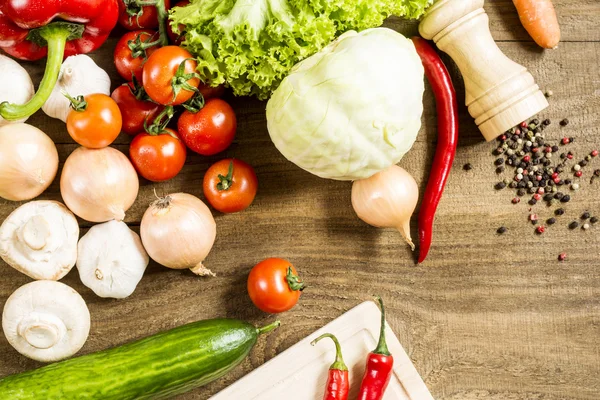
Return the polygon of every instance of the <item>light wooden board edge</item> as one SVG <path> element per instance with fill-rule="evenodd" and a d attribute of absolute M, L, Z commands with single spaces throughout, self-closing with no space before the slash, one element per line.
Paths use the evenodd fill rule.
<path fill-rule="evenodd" d="M 310 342 L 322 334 L 327 332 L 335 334 L 343 345 L 344 342 L 360 332 L 366 330 L 375 338 L 379 337 L 380 315 L 380 310 L 374 302 L 368 301 L 357 306 L 307 337 L 245 376 L 241 379 L 209 399 L 212 400 L 229 400 L 243 398 L 249 400 L 259 399 L 262 392 L 294 373 L 289 367 L 292 363 L 303 366 L 319 358 L 323 351 L 311 347 Z M 432 396 L 406 352 L 389 326 L 386 323 L 386 338 L 389 349 L 394 358 L 394 373 L 410 400 L 433 400 Z"/>

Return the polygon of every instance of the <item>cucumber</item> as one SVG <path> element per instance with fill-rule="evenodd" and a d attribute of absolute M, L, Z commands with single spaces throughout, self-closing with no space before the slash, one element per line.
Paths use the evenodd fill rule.
<path fill-rule="evenodd" d="M 48 365 L 28 372 L 8 376 L 0 380 L 0 399 L 14 400 L 27 399 L 45 400 L 92 399 L 113 400 L 146 399 L 164 399 L 190 390 L 218 379 L 238 365 L 244 360 L 256 343 L 258 336 L 279 327 L 279 322 L 259 329 L 246 322 L 232 319 L 218 319 L 195 322 L 121 346 Z"/>

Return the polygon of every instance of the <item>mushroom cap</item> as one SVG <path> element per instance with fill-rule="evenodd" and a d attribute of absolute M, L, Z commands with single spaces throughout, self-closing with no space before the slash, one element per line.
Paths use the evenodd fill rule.
<path fill-rule="evenodd" d="M 142 277 L 149 262 L 149 257 L 144 248 L 138 234 L 132 231 L 123 221 L 112 221 L 93 226 L 80 240 L 78 246 L 77 268 L 80 274 L 80 278 L 84 285 L 91 289 L 100 297 L 125 298 L 132 294 Z"/>
<path fill-rule="evenodd" d="M 67 274 L 75 264 L 77 257 L 77 242 L 79 235 L 79 227 L 75 216 L 61 203 L 54 201 L 32 201 L 21 206 L 9 215 L 0 227 L 0 256 L 7 264 L 34 279 L 59 280 Z"/>
<path fill-rule="evenodd" d="M 90 328 L 90 313 L 83 298 L 73 289 L 60 282 L 45 280 L 30 282 L 16 290 L 8 299 L 4 307 L 2 318 L 2 328 L 9 343 L 20 353 L 34 360 L 45 362 L 57 361 L 71 356 L 81 349 L 87 339 Z"/>

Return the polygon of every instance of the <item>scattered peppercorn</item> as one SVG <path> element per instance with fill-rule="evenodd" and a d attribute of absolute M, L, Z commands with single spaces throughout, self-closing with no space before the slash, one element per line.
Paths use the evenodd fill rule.
<path fill-rule="evenodd" d="M 503 182 L 499 182 L 495 185 L 495 189 L 497 190 L 501 190 L 505 188 L 506 188 L 507 185 L 502 181 Z"/>
<path fill-rule="evenodd" d="M 463 168 L 465 171 L 469 171 L 473 169 L 473 165 L 471 163 L 468 163 L 464 164 Z"/>
<path fill-rule="evenodd" d="M 583 230 L 588 230 L 590 227 L 591 226 L 587 223 L 584 223 L 582 227 Z"/>
<path fill-rule="evenodd" d="M 503 173 L 505 171 L 505 167 L 502 165 L 503 166 L 499 166 L 496 170 L 496 173 L 499 174 Z"/>
<path fill-rule="evenodd" d="M 583 220 L 587 220 L 590 219 L 591 216 L 589 212 L 585 212 L 581 215 L 581 219 Z"/>
<path fill-rule="evenodd" d="M 497 165 L 498 166 L 504 164 L 505 160 L 505 159 L 501 157 L 497 159 L 496 158 L 495 165 Z"/>
<path fill-rule="evenodd" d="M 560 201 L 563 203 L 566 203 L 570 201 L 571 199 L 572 198 L 568 195 L 564 195 L 561 199 Z"/>
<path fill-rule="evenodd" d="M 552 90 L 547 90 L 545 93 L 545 97 L 550 97 L 554 95 L 552 94 L 554 94 Z"/>
<path fill-rule="evenodd" d="M 543 197 L 544 201 L 549 202 L 551 202 L 554 198 L 554 194 L 552 193 L 548 193 Z"/>
<path fill-rule="evenodd" d="M 565 214 L 565 210 L 562 208 L 558 208 L 560 209 L 555 210 L 555 215 L 560 216 L 564 215 Z"/>
<path fill-rule="evenodd" d="M 512 199 L 512 203 L 515 204 L 521 203 L 519 202 L 521 201 L 520 198 L 516 197 Z"/>
<path fill-rule="evenodd" d="M 599 151 L 598 150 L 594 150 L 591 152 L 591 156 L 593 157 L 597 157 L 599 153 Z"/>
<path fill-rule="evenodd" d="M 599 220 L 597 216 L 596 218 L 595 216 L 591 218 L 590 221 L 592 224 L 596 224 Z"/>
<path fill-rule="evenodd" d="M 543 121 L 543 125 L 547 126 L 551 124 L 551 120 L 550 119 L 546 119 Z"/>
<path fill-rule="evenodd" d="M 503 226 L 499 228 L 498 227 L 497 232 L 499 234 L 503 234 L 507 232 L 507 228 Z"/>
<path fill-rule="evenodd" d="M 536 233 L 540 235 L 544 233 L 545 231 L 545 227 L 543 226 L 538 226 L 536 229 Z"/>
<path fill-rule="evenodd" d="M 569 120 L 566 118 L 560 121 L 560 125 L 564 127 L 568 125 L 569 124 Z"/>
<path fill-rule="evenodd" d="M 559 254 L 558 259 L 559 261 L 564 262 L 567 257 L 567 253 L 566 253 L 562 252 L 564 253 Z"/>
<path fill-rule="evenodd" d="M 557 222 L 556 218 L 552 217 L 553 218 L 550 218 L 546 221 L 548 225 L 553 225 Z"/>
<path fill-rule="evenodd" d="M 569 229 L 573 230 L 578 228 L 579 227 L 579 223 L 577 221 L 573 221 L 568 225 Z"/>
<path fill-rule="evenodd" d="M 579 170 L 577 171 L 576 171 L 574 175 L 577 177 L 581 177 L 583 175 L 583 171 Z"/>

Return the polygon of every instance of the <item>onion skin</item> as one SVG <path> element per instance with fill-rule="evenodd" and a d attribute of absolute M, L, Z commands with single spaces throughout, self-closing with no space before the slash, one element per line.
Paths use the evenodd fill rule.
<path fill-rule="evenodd" d="M 66 160 L 61 177 L 60 186 L 61 194 L 66 205 L 73 213 L 85 220 L 92 222 L 106 222 L 113 219 L 119 221 L 123 220 L 126 212 L 133 204 L 138 194 L 139 184 L 137 173 L 126 156 L 114 148 L 108 147 L 101 149 L 88 149 L 84 147 L 78 147 Z"/>
<path fill-rule="evenodd" d="M 140 234 L 143 244 L 149 256 L 158 263 L 168 268 L 175 269 L 191 269 L 195 274 L 203 276 L 214 275 L 211 271 L 204 267 L 203 262 L 213 246 L 216 236 L 216 224 L 208 207 L 197 197 L 184 193 L 175 193 L 167 196 L 154 202 L 146 211 L 141 221 Z"/>
<path fill-rule="evenodd" d="M 57 174 L 59 159 L 56 147 L 51 139 L 44 132 L 30 125 L 22 123 L 4 125 L 0 130 L 0 197 L 13 201 L 19 201 L 30 200 L 38 196 L 48 188 Z"/>
<path fill-rule="evenodd" d="M 368 178 L 355 181 L 352 188 L 352 205 L 359 218 L 370 225 L 377 227 L 397 229 L 413 251 L 415 248 L 410 233 L 410 220 L 418 201 L 418 185 L 412 176 L 396 164 Z"/>

